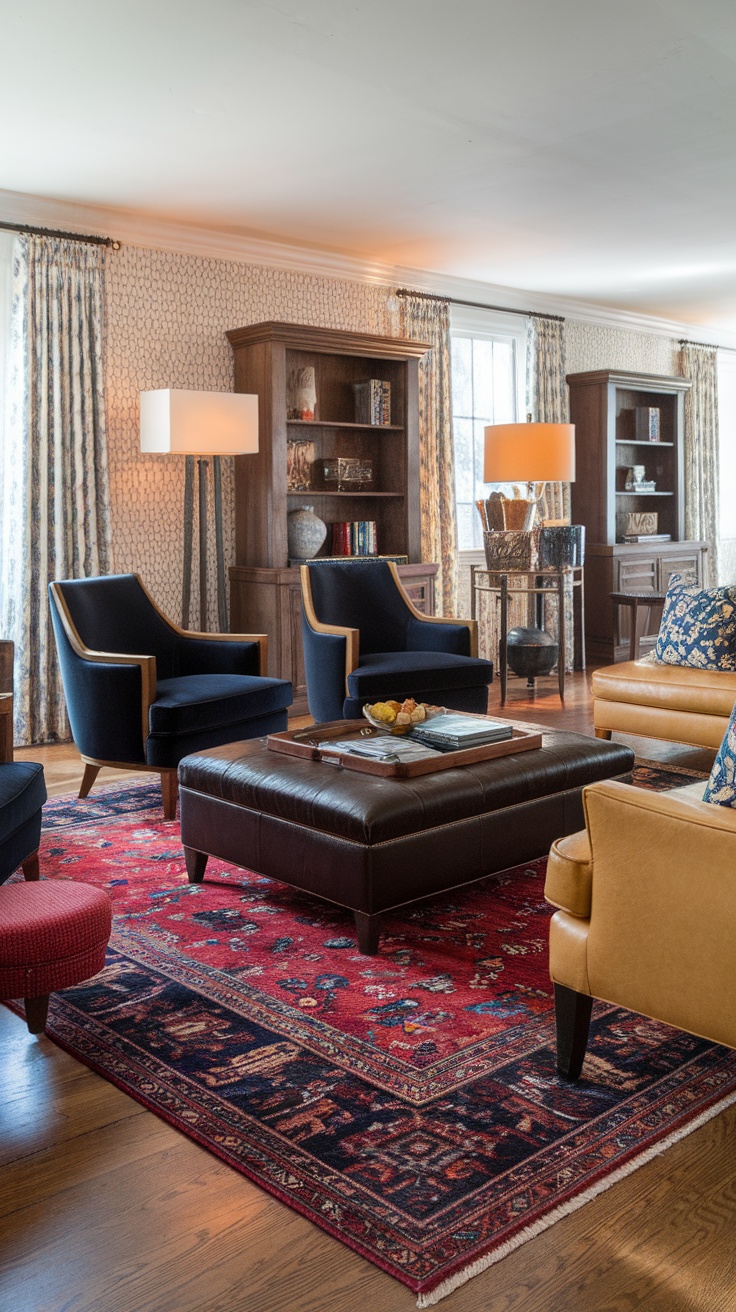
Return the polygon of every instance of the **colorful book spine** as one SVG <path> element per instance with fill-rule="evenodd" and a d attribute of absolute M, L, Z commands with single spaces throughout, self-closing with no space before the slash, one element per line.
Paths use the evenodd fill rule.
<path fill-rule="evenodd" d="M 336 556 L 368 556 L 377 554 L 377 531 L 375 521 L 341 521 L 332 523 L 331 542 L 331 555 Z"/>
<path fill-rule="evenodd" d="M 391 383 L 385 380 L 375 379 L 368 379 L 354 384 L 355 406 L 355 419 L 357 423 L 373 426 L 383 426 L 391 424 Z"/>

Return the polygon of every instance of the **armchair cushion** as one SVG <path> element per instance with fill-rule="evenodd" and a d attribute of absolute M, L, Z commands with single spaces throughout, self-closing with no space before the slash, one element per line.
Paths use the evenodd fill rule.
<path fill-rule="evenodd" d="M 39 846 L 42 806 L 46 799 L 46 791 L 43 768 L 40 764 L 19 761 L 0 763 L 0 883 L 4 882 Z"/>
<path fill-rule="evenodd" d="M 356 699 L 395 695 L 406 687 L 411 695 L 428 694 L 439 690 L 484 687 L 491 682 L 493 667 L 491 662 L 436 650 L 423 651 L 379 652 L 361 656 L 361 665 L 350 673 L 347 680 L 349 695 Z"/>
<path fill-rule="evenodd" d="M 673 574 L 667 590 L 656 647 L 657 659 L 669 665 L 684 665 L 706 670 L 736 670 L 736 587 L 704 589 L 686 583 L 681 574 Z"/>
<path fill-rule="evenodd" d="M 730 719 L 724 738 L 715 760 L 703 796 L 703 801 L 725 806 L 736 807 L 736 705 Z"/>
<path fill-rule="evenodd" d="M 241 642 L 226 640 L 188 638 L 178 637 L 175 655 L 175 675 L 179 676 L 220 674 L 259 676 L 260 648 L 258 642 Z"/>
<path fill-rule="evenodd" d="M 309 565 L 313 605 L 320 622 L 359 630 L 361 661 L 364 654 L 393 650 L 405 650 L 407 631 L 413 614 L 396 586 L 386 561 L 368 559 L 362 561 L 313 563 Z"/>
<path fill-rule="evenodd" d="M 291 684 L 283 680 L 231 674 L 195 674 L 157 681 L 157 698 L 150 706 L 149 719 L 151 734 L 178 736 L 258 718 L 286 709 L 292 701 Z"/>
<path fill-rule="evenodd" d="M 458 624 L 444 624 L 412 618 L 408 626 L 406 646 L 406 651 L 417 652 L 431 651 L 449 653 L 465 657 L 470 657 L 470 629 Z"/>
<path fill-rule="evenodd" d="M 0 764 L 0 842 L 2 842 L 28 820 L 41 810 L 47 796 L 45 787 L 43 766 L 32 762 L 19 761 Z"/>

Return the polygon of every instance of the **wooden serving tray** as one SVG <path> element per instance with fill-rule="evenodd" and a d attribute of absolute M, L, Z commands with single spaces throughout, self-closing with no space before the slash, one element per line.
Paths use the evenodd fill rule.
<path fill-rule="evenodd" d="M 411 778 L 539 748 L 542 744 L 542 733 L 513 726 L 512 737 L 503 741 L 444 753 L 439 756 L 411 762 L 385 762 L 363 758 L 346 753 L 323 755 L 316 742 L 354 736 L 358 742 L 369 738 L 384 737 L 390 742 L 391 736 L 374 729 L 364 720 L 354 719 L 313 726 L 307 729 L 281 732 L 267 735 L 267 746 L 271 750 L 380 777 Z"/>

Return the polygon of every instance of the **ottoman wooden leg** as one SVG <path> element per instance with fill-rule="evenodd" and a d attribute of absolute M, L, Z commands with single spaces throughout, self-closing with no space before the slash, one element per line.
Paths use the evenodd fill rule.
<path fill-rule="evenodd" d="M 45 1032 L 49 1001 L 49 995 L 24 999 L 26 1019 L 28 1029 L 31 1034 L 39 1034 Z"/>
<path fill-rule="evenodd" d="M 380 931 L 380 916 L 355 911 L 354 916 L 357 932 L 359 949 L 362 954 L 371 956 L 377 953 Z"/>
<path fill-rule="evenodd" d="M 198 883 L 202 882 L 208 860 L 208 854 L 186 847 L 184 847 L 184 851 L 187 871 L 190 884 Z"/>
<path fill-rule="evenodd" d="M 565 1080 L 576 1081 L 580 1076 L 587 1045 L 593 998 L 589 995 L 580 993 L 559 984 L 554 983 L 557 1041 L 557 1071 Z"/>

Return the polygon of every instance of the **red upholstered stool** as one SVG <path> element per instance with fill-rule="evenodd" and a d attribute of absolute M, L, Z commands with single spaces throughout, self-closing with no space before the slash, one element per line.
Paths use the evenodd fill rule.
<path fill-rule="evenodd" d="M 37 883 L 24 882 L 0 887 L 0 1000 L 23 997 L 29 1031 L 35 1034 L 44 1032 L 50 993 L 88 979 L 102 969 L 111 929 L 111 901 L 105 892 L 77 882 L 48 880 Z"/>

